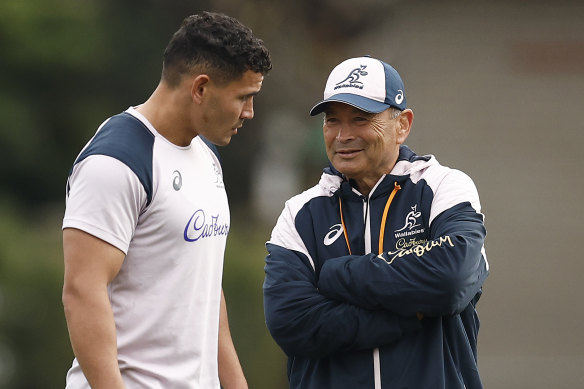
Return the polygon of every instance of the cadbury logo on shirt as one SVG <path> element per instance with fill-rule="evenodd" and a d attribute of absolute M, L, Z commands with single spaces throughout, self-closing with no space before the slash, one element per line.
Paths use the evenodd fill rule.
<path fill-rule="evenodd" d="M 219 215 L 215 215 L 210 217 L 208 221 L 204 210 L 200 209 L 193 213 L 186 226 L 184 232 L 184 240 L 188 242 L 195 242 L 201 239 L 220 236 L 227 236 L 229 231 L 229 224 L 225 223 L 221 223 Z"/>

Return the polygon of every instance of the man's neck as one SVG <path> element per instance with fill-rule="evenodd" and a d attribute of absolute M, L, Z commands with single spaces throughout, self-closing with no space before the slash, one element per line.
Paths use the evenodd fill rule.
<path fill-rule="evenodd" d="M 135 109 L 142 114 L 162 136 L 172 143 L 179 146 L 188 146 L 196 135 L 194 131 L 188 123 L 187 111 L 184 105 L 184 96 L 180 97 L 180 92 L 169 88 L 161 82 L 146 102 Z"/>
<path fill-rule="evenodd" d="M 353 184 L 353 185 L 358 191 L 360 193 L 365 197 L 367 197 L 375 186 L 383 176 L 378 176 L 380 177 L 366 178 L 359 180 L 352 180 Z"/>

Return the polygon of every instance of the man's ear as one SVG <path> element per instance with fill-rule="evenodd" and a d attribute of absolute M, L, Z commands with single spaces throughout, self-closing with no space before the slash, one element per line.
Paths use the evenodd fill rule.
<path fill-rule="evenodd" d="M 404 109 L 398 118 L 399 123 L 397 131 L 397 144 L 403 144 L 409 135 L 413 123 L 414 115 L 412 109 Z"/>
<path fill-rule="evenodd" d="M 196 103 L 200 104 L 203 100 L 206 94 L 209 84 L 210 79 L 208 75 L 204 74 L 200 74 L 194 78 L 191 84 L 191 99 Z"/>

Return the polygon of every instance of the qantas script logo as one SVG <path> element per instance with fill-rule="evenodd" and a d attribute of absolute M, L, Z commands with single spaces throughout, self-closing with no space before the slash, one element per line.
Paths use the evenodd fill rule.
<path fill-rule="evenodd" d="M 328 233 L 325 235 L 323 243 L 327 246 L 329 246 L 333 243 L 340 237 L 343 232 L 343 228 L 341 224 L 336 224 L 332 226 L 331 226 Z"/>

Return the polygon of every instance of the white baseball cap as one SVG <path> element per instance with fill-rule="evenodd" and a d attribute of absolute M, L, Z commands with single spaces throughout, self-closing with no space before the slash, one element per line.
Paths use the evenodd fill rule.
<path fill-rule="evenodd" d="M 346 59 L 333 69 L 329 76 L 325 87 L 324 98 L 311 109 L 310 115 L 314 116 L 324 111 L 326 104 L 330 102 L 339 102 L 348 104 L 369 113 L 380 113 L 391 106 L 401 110 L 406 109 L 406 101 L 403 82 L 397 71 L 388 64 L 382 61 L 368 56 Z"/>

